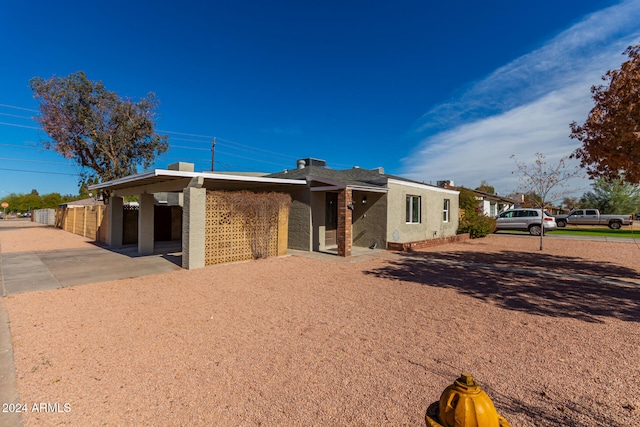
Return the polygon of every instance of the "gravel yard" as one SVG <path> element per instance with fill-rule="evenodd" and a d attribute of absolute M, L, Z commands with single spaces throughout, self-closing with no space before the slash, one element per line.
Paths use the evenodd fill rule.
<path fill-rule="evenodd" d="M 554 426 L 640 426 L 640 246 L 635 243 L 592 242 L 547 238 L 541 253 L 538 238 L 495 235 L 486 238 L 367 261 L 310 258 L 293 256 L 247 262 L 8 296 L 1 300 L 9 314 L 18 388 L 22 403 L 60 403 L 60 413 L 26 411 L 23 415 L 24 426 L 59 425 L 210 425 L 423 426 L 426 409 L 462 371 L 469 371 L 493 400 L 498 411 L 515 427 Z M 28 227 L 0 232 L 1 253 L 88 246 L 86 239 L 52 228 Z"/>

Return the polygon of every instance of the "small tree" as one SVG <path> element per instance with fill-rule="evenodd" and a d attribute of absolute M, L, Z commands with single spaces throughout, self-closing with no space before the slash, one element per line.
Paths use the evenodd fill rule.
<path fill-rule="evenodd" d="M 513 173 L 518 175 L 520 182 L 519 188 L 523 193 L 537 195 L 529 200 L 534 203 L 536 207 L 542 210 L 540 229 L 540 250 L 543 250 L 544 222 L 544 211 L 550 204 L 559 200 L 568 195 L 571 191 L 567 187 L 567 181 L 580 175 L 580 168 L 570 169 L 566 162 L 566 158 L 561 158 L 557 164 L 548 165 L 545 156 L 539 152 L 535 154 L 536 159 L 533 164 L 528 164 L 515 160 L 516 166 L 518 170 Z M 515 159 L 515 154 L 510 157 Z"/>
<path fill-rule="evenodd" d="M 135 102 L 129 99 L 122 99 L 114 92 L 108 91 L 101 82 L 89 81 L 84 73 L 81 71 L 63 78 L 54 77 L 44 80 L 39 76 L 30 80 L 35 99 L 40 100 L 40 115 L 36 118 L 52 141 L 44 141 L 45 148 L 54 150 L 66 158 L 75 160 L 82 168 L 80 183 L 92 181 L 97 177 L 103 182 L 136 173 L 139 165 L 149 168 L 156 156 L 167 151 L 168 147 L 167 136 L 158 135 L 154 129 L 155 111 L 159 103 L 152 92 L 147 97 Z"/>
<path fill-rule="evenodd" d="M 494 187 L 489 185 L 486 180 L 482 180 L 480 186 L 475 189 L 478 191 L 479 191 L 490 194 L 495 194 L 495 189 Z"/>
<path fill-rule="evenodd" d="M 588 115 L 584 124 L 571 123 L 571 138 L 580 140 L 584 145 L 571 155 L 581 160 L 582 166 L 586 166 L 588 174 L 593 178 L 602 177 L 608 180 L 623 178 L 634 185 L 640 183 L 640 45 L 628 47 L 623 53 L 631 58 L 622 64 L 620 70 L 609 70 L 602 78 L 608 85 L 593 86 L 591 90 L 595 105 Z"/>
<path fill-rule="evenodd" d="M 534 208 L 539 207 L 542 203 L 542 199 L 539 195 L 534 192 L 529 192 L 525 194 L 524 194 L 522 206 L 526 208 Z"/>
<path fill-rule="evenodd" d="M 580 205 L 580 201 L 581 200 L 576 197 L 565 197 L 562 202 L 562 206 L 567 209 L 572 210 L 579 206 Z"/>

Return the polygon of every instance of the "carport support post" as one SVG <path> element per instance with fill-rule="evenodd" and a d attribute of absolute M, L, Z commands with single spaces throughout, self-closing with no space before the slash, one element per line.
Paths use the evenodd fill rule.
<path fill-rule="evenodd" d="M 140 194 L 139 201 L 138 230 L 138 253 L 144 255 L 153 254 L 154 248 L 154 194 Z"/>
<path fill-rule="evenodd" d="M 112 247 L 121 247 L 123 242 L 123 198 L 114 196 L 115 197 L 109 197 L 108 212 L 108 225 L 107 246 Z"/>
<path fill-rule="evenodd" d="M 206 188 L 188 187 L 184 189 L 183 198 L 183 214 L 182 237 L 182 267 L 186 269 L 193 269 L 205 267 L 205 230 L 206 208 Z"/>

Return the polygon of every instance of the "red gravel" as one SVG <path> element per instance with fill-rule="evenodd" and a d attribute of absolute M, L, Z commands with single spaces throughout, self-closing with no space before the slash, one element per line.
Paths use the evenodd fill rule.
<path fill-rule="evenodd" d="M 56 425 L 372 425 L 424 425 L 425 410 L 462 371 L 470 371 L 493 400 L 498 412 L 515 426 L 640 426 L 640 247 L 635 244 L 546 239 L 542 253 L 535 238 L 497 236 L 434 248 L 403 257 L 356 262 L 295 257 L 262 260 L 11 296 L 1 300 L 9 313 L 20 397 L 31 409 L 23 416 L 25 426 Z M 38 233 L 20 230 L 20 243 L 5 231 L 0 236 L 3 251 L 86 244 L 86 240 L 58 230 L 40 228 Z M 36 402 L 60 403 L 60 413 L 30 411 Z"/>

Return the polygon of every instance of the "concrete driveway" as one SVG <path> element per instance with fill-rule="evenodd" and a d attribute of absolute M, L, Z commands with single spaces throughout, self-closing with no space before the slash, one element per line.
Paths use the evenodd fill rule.
<path fill-rule="evenodd" d="M 178 269 L 181 261 L 180 242 L 158 242 L 153 255 L 141 256 L 137 255 L 137 246 L 129 246 L 112 250 L 98 246 L 87 248 L 74 248 L 51 251 L 37 251 L 0 253 L 0 276 L 2 280 L 2 296 L 23 292 L 44 290 L 141 276 L 161 273 Z"/>

